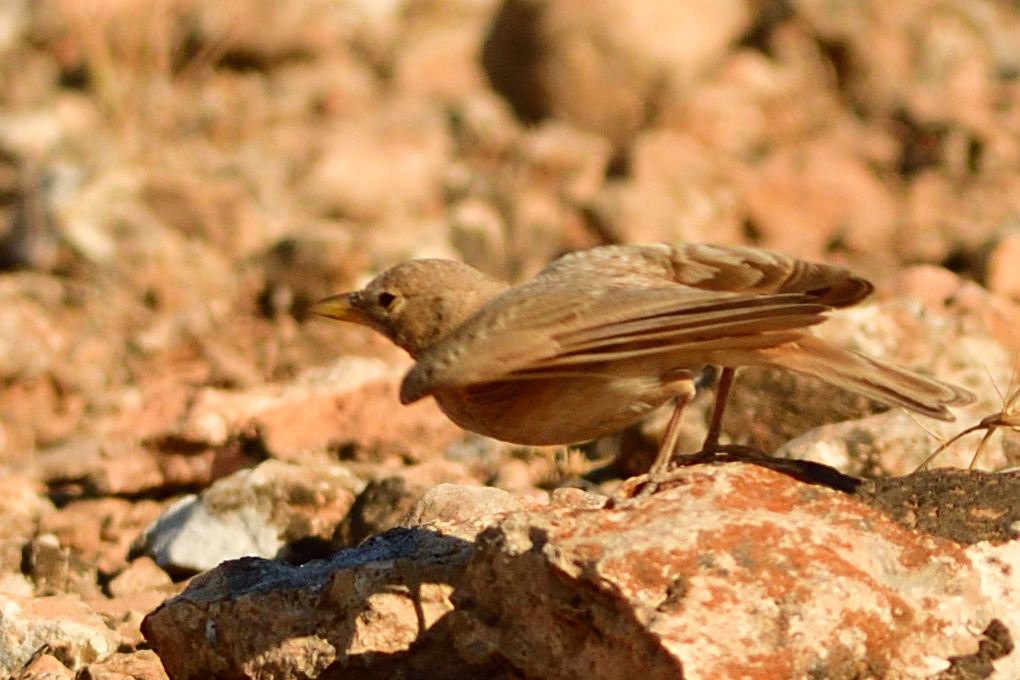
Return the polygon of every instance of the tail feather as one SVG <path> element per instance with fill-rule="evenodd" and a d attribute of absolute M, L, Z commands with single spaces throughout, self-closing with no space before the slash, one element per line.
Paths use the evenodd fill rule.
<path fill-rule="evenodd" d="M 815 377 L 835 385 L 892 406 L 899 406 L 921 414 L 942 420 L 951 421 L 955 419 L 947 406 L 964 406 L 975 401 L 974 394 L 964 389 L 941 381 L 837 346 L 807 334 L 792 343 L 756 351 L 763 365 L 779 367 Z"/>

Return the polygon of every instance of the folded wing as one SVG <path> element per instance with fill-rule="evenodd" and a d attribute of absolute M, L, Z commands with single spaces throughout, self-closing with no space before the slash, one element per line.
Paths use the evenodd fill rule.
<path fill-rule="evenodd" d="M 523 380 L 582 373 L 595 376 L 604 363 L 666 354 L 676 367 L 697 368 L 719 355 L 778 346 L 799 338 L 801 329 L 821 322 L 833 307 L 852 303 L 870 293 L 870 284 L 839 267 L 809 263 L 768 251 L 710 246 L 623 246 L 602 248 L 559 259 L 532 281 L 514 288 L 489 302 L 455 331 L 420 358 L 403 383 L 400 399 L 407 404 L 441 389 L 496 381 Z"/>

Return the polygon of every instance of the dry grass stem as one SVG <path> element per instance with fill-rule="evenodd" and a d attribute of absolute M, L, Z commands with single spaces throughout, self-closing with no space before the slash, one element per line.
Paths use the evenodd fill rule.
<path fill-rule="evenodd" d="M 981 453 L 992 435 L 999 429 L 1008 429 L 1020 432 L 1020 385 L 1015 385 L 1018 365 L 1020 365 L 1020 350 L 1018 350 L 1010 380 L 1009 394 L 1005 397 L 989 374 L 992 383 L 1002 402 L 1002 410 L 983 419 L 976 424 L 965 429 L 943 443 L 928 456 L 917 468 L 915 472 L 923 470 L 934 460 L 951 445 L 966 435 L 979 430 L 986 430 L 985 434 L 978 445 L 967 469 L 974 469 Z M 927 428 L 922 428 L 931 435 L 936 436 Z"/>

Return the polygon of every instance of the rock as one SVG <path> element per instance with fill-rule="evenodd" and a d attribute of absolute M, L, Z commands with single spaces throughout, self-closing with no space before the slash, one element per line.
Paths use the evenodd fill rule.
<path fill-rule="evenodd" d="M 106 437 L 83 436 L 42 450 L 20 469 L 45 483 L 56 486 L 76 487 L 93 495 L 137 496 L 186 488 L 206 486 L 218 477 L 253 461 L 235 453 L 230 446 L 214 447 L 169 437 L 140 441 L 138 437 L 125 434 Z"/>
<path fill-rule="evenodd" d="M 43 653 L 44 650 L 48 650 L 48 645 L 43 645 L 20 670 L 11 676 L 11 680 L 57 680 L 61 679 L 74 680 L 76 674 L 50 653 Z"/>
<path fill-rule="evenodd" d="M 62 664 L 74 671 L 87 664 L 102 661 L 118 650 L 119 636 L 107 626 L 104 620 L 75 597 L 59 596 L 30 599 L 0 594 L 0 671 L 7 676 L 24 665 L 40 647 L 54 640 L 59 647 L 57 657 Z"/>
<path fill-rule="evenodd" d="M 339 12 L 330 7 L 302 6 L 285 7 L 269 6 L 250 7 L 229 4 L 198 8 L 187 14 L 192 33 L 187 34 L 188 39 L 196 42 L 195 49 L 212 49 L 212 45 L 218 45 L 217 57 L 226 65 L 241 69 L 271 71 L 291 62 L 326 57 L 344 44 L 357 24 L 357 18 L 353 12 Z M 120 27 L 116 35 L 128 30 Z M 175 50 L 186 49 L 182 46 L 174 46 Z M 124 12 L 129 18 L 133 12 Z"/>
<path fill-rule="evenodd" d="M 28 541 L 35 532 L 41 518 L 55 510 L 53 503 L 44 495 L 42 486 L 27 476 L 9 475 L 0 479 L 0 541 Z"/>
<path fill-rule="evenodd" d="M 66 547 L 61 546 L 56 536 L 49 534 L 39 534 L 28 543 L 25 550 L 24 569 L 36 586 L 36 593 L 40 595 L 52 595 L 58 593 L 73 593 L 86 598 L 99 595 L 98 570 L 94 564 L 86 562 Z"/>
<path fill-rule="evenodd" d="M 480 537 L 454 602 L 481 624 L 472 641 L 472 651 L 506 658 L 523 674 L 548 676 L 548 668 L 558 668 L 557 678 L 584 672 L 595 677 L 621 677 L 636 670 L 649 677 L 701 677 L 726 677 L 759 671 L 765 663 L 777 677 L 799 677 L 811 668 L 831 678 L 872 663 L 899 677 L 924 677 L 940 669 L 934 658 L 973 652 L 978 641 L 961 623 L 974 617 L 974 629 L 981 630 L 1011 605 L 999 607 L 992 598 L 969 599 L 1000 576 L 972 568 L 960 545 L 918 538 L 895 528 L 878 513 L 822 489 L 805 487 L 761 470 L 728 466 L 685 470 L 679 487 L 648 501 L 623 502 L 614 509 L 587 514 L 552 508 L 541 516 L 512 513 Z M 950 588 L 933 584 L 930 569 L 945 570 L 955 585 Z M 791 618 L 812 632 L 802 639 L 783 624 Z M 932 615 L 935 636 L 915 635 Z M 862 626 L 855 642 L 844 642 L 849 627 Z M 935 615 L 928 597 L 945 604 L 944 614 Z M 838 582 L 839 604 L 825 598 Z M 869 529 L 849 530 L 866 516 Z M 783 643 L 773 642 L 767 630 L 782 636 Z M 569 647 L 574 652 L 566 657 L 558 651 Z M 879 644 L 872 623 L 882 631 Z M 909 594 L 915 584 L 926 591 Z"/>
<path fill-rule="evenodd" d="M 844 476 L 857 498 L 810 478 L 824 468 L 799 466 L 805 482 L 757 465 L 733 463 L 683 468 L 653 495 L 592 504 L 581 492 L 557 495 L 565 503 L 526 507 L 468 520 L 438 520 L 426 526 L 393 530 L 325 560 L 299 568 L 252 559 L 228 563 L 199 578 L 147 618 L 142 629 L 174 678 L 253 677 L 272 667 L 279 676 L 300 673 L 310 676 L 356 668 L 366 679 L 431 667 L 435 677 L 476 677 L 499 667 L 517 677 L 574 678 L 662 677 L 715 678 L 768 672 L 775 677 L 871 675 L 921 679 L 965 663 L 983 663 L 1010 677 L 1018 663 L 1009 653 L 1020 621 L 1012 563 L 1020 546 L 1012 525 L 1020 477 L 999 476 L 999 490 L 985 496 L 986 481 L 963 472 L 943 480 L 941 471 L 917 477 L 911 502 L 902 486 L 875 487 Z M 949 488 L 967 488 L 953 517 L 940 518 L 937 510 Z M 250 627 L 242 622 L 264 620 L 273 613 L 276 627 Z M 895 520 L 862 501 L 888 508 Z M 455 489 L 442 487 L 434 493 L 450 497 Z"/>
<path fill-rule="evenodd" d="M 300 568 L 253 558 L 230 562 L 193 580 L 182 594 L 168 601 L 144 619 L 143 632 L 174 680 L 205 677 L 244 678 L 272 672 L 275 677 L 317 677 L 330 666 L 341 667 L 367 659 L 405 659 L 410 645 L 451 609 L 452 581 L 468 557 L 470 543 L 458 537 L 426 530 L 396 530 L 353 549 L 338 553 L 329 560 L 309 563 Z M 437 657 L 429 675 L 443 678 L 443 669 L 455 664 Z M 238 620 L 273 620 L 273 626 L 237 626 Z"/>
<path fill-rule="evenodd" d="M 585 225 L 580 210 L 603 185 L 613 150 L 604 138 L 553 119 L 527 129 L 513 119 L 503 103 L 492 94 L 478 93 L 454 107 L 454 138 L 461 155 L 447 170 L 444 184 L 451 199 L 449 239 L 459 248 L 464 259 L 487 272 L 514 281 L 534 275 L 552 259 L 566 251 L 598 244 L 596 238 Z M 502 220 L 502 234 L 491 233 L 496 216 Z M 483 214 L 484 205 L 492 206 L 499 214 Z M 466 216 L 464 208 L 472 209 Z"/>
<path fill-rule="evenodd" d="M 786 144 L 766 159 L 756 173 L 747 175 L 744 188 L 749 218 L 760 238 L 760 245 L 811 259 L 821 259 L 833 243 L 841 242 L 852 251 L 875 253 L 877 257 L 889 252 L 898 218 L 894 195 L 860 157 L 853 141 L 828 138 L 801 145 Z"/>
<path fill-rule="evenodd" d="M 414 460 L 431 455 L 458 436 L 461 431 L 439 412 L 438 408 L 431 400 L 409 407 L 399 407 L 398 386 L 404 371 L 404 365 L 393 366 L 378 360 L 345 357 L 325 367 L 307 370 L 289 383 L 266 385 L 247 390 L 202 389 L 190 399 L 189 407 L 173 431 L 167 434 L 186 441 L 222 446 L 232 438 L 257 431 L 262 446 L 271 456 L 284 460 L 324 463 L 335 459 L 338 450 L 348 458 L 368 457 L 379 460 L 391 457 Z"/>
<path fill-rule="evenodd" d="M 146 177 L 139 191 L 141 201 L 147 210 L 152 212 L 160 222 L 174 231 L 192 239 L 198 239 L 215 245 L 218 249 L 234 258 L 243 258 L 255 252 L 265 230 L 257 212 L 244 200 L 245 188 L 238 180 L 207 181 L 167 174 L 155 173 Z"/>
<path fill-rule="evenodd" d="M 835 10 L 819 0 L 797 0 L 794 4 L 797 12 L 824 40 L 843 45 L 845 62 L 853 65 L 853 79 L 846 84 L 859 105 L 869 112 L 903 108 L 915 119 L 960 125 L 991 134 L 987 127 L 994 108 L 990 82 L 979 74 L 1014 68 L 1020 63 L 1020 53 L 1010 39 L 1017 23 L 1015 11 L 1000 14 L 983 5 L 949 5 L 923 0 L 911 2 L 897 9 L 870 3 L 847 5 Z"/>
<path fill-rule="evenodd" d="M 202 238 L 193 238 L 177 229 L 181 220 L 179 214 L 168 213 L 158 196 L 165 198 L 166 193 L 152 192 L 147 178 L 134 169 L 101 173 L 72 197 L 59 213 L 60 231 L 82 259 L 90 263 L 114 282 L 110 287 L 130 297 L 136 305 L 170 314 L 206 309 L 214 310 L 232 295 L 236 286 L 226 255 Z"/>
<path fill-rule="evenodd" d="M 871 125 L 884 128 L 898 146 L 898 159 L 889 169 L 906 179 L 900 222 L 896 230 L 895 254 L 900 261 L 944 262 L 951 256 L 970 255 L 999 234 L 1015 212 L 1017 189 L 1016 175 L 1002 170 L 1014 164 L 1020 150 L 1015 135 L 1009 134 L 1003 126 L 993 80 L 986 74 L 1017 69 L 1020 59 L 1014 38 L 1018 17 L 1013 8 L 1005 12 L 983 3 L 960 5 L 929 0 L 917 0 L 895 9 L 871 3 L 845 5 L 836 10 L 818 0 L 798 0 L 793 7 L 822 45 L 837 46 L 825 57 L 832 67 L 844 74 L 838 85 L 840 94 Z"/>
<path fill-rule="evenodd" d="M 157 655 L 151 650 L 141 650 L 133 653 L 117 653 L 100 663 L 86 665 L 79 673 L 77 680 L 169 680 Z"/>
<path fill-rule="evenodd" d="M 78 559 L 90 565 L 95 565 L 104 577 L 112 577 L 127 568 L 131 542 L 160 515 L 165 504 L 149 500 L 132 501 L 115 498 L 75 499 L 58 510 L 44 516 L 39 523 L 39 532 L 51 534 Z"/>
<path fill-rule="evenodd" d="M 141 557 L 134 560 L 132 564 L 111 579 L 106 588 L 106 594 L 86 599 L 85 603 L 105 620 L 120 636 L 121 643 L 119 649 L 123 651 L 142 649 L 146 648 L 140 628 L 143 618 L 168 598 L 178 594 L 185 585 L 173 583 L 169 575 L 148 557 Z"/>
<path fill-rule="evenodd" d="M 489 183 L 494 179 L 486 176 L 501 169 L 491 167 L 492 162 L 506 157 L 520 141 L 526 130 L 516 119 L 506 101 L 490 90 L 482 90 L 451 104 L 452 130 L 453 139 L 461 154 L 454 166 L 449 169 L 446 182 L 447 190 L 458 196 L 477 188 L 478 183 Z M 479 161 L 478 173 L 472 172 L 465 164 L 473 161 Z"/>
<path fill-rule="evenodd" d="M 813 429 L 787 443 L 773 454 L 778 457 L 819 462 L 836 468 L 845 473 L 860 476 L 907 475 L 919 468 L 941 444 L 964 427 L 958 423 L 931 422 L 925 419 L 915 419 L 903 412 L 895 411 L 853 421 L 829 424 Z M 1020 465 L 1020 449 L 1015 440 L 994 436 L 984 446 L 973 467 L 978 470 L 1002 470 Z M 973 435 L 959 441 L 930 461 L 927 467 L 971 467 L 981 435 Z"/>
<path fill-rule="evenodd" d="M 136 551 L 151 556 L 159 566 L 174 574 L 188 574 L 205 571 L 224 561 L 244 556 L 282 557 L 293 551 L 300 551 L 299 544 L 316 541 L 324 544 L 341 518 L 347 513 L 364 484 L 341 466 L 298 466 L 276 461 L 268 461 L 253 469 L 242 471 L 220 480 L 198 496 L 186 496 L 168 508 L 137 540 Z"/>
<path fill-rule="evenodd" d="M 536 183 L 555 184 L 570 198 L 580 201 L 593 194 L 603 182 L 612 160 L 613 148 L 601 137 L 555 120 L 550 120 L 527 130 L 519 139 L 519 151 L 535 176 Z"/>
<path fill-rule="evenodd" d="M 989 289 L 993 292 L 1020 301 L 1020 274 L 1015 267 L 1017 262 L 1020 262 L 1020 231 L 1013 231 L 1004 235 L 1002 239 L 995 248 L 991 255 L 988 267 L 987 280 Z"/>
<path fill-rule="evenodd" d="M 495 207 L 475 196 L 460 201 L 450 209 L 450 239 L 464 262 L 496 278 L 509 279 L 508 265 L 511 261 L 506 236 L 507 229 L 502 216 Z"/>
<path fill-rule="evenodd" d="M 80 317 L 65 310 L 73 295 L 71 288 L 54 277 L 26 272 L 0 275 L 0 326 L 5 329 L 0 341 L 0 456 L 6 461 L 26 458 L 38 440 L 48 441 L 66 435 L 82 415 L 84 403 L 81 398 L 61 394 L 57 386 L 76 392 L 79 387 L 95 387 L 95 383 L 77 378 L 91 374 L 92 369 L 69 366 L 78 346 L 88 344 L 94 337 L 82 327 Z M 106 359 L 114 353 L 108 349 Z M 100 369 L 107 364 L 100 360 Z"/>
<path fill-rule="evenodd" d="M 949 263 L 975 277 L 983 276 L 988 247 L 999 240 L 1016 209 L 1016 196 L 1020 194 L 1020 180 L 1012 176 L 1002 176 L 1001 171 L 984 173 L 972 179 L 967 191 L 961 191 L 957 177 L 946 171 L 924 169 L 911 178 L 900 200 L 903 212 L 900 228 L 895 233 L 894 254 L 900 262 Z"/>
<path fill-rule="evenodd" d="M 426 525 L 436 522 L 463 522 L 474 518 L 521 509 L 532 509 L 540 505 L 535 499 L 525 496 L 514 496 L 503 490 L 489 487 L 441 484 L 428 490 L 407 513 L 400 522 L 399 526 L 410 527 Z"/>
<path fill-rule="evenodd" d="M 25 575 L 19 571 L 10 571 L 0 574 L 0 593 L 10 595 L 25 597 L 33 597 L 36 593 L 36 589 L 34 583 Z M 7 554 L 4 559 L 8 559 L 12 556 Z"/>
<path fill-rule="evenodd" d="M 16 46 L 18 36 L 29 27 L 30 15 L 27 2 L 12 2 L 0 8 L 0 53 L 10 50 Z"/>
<path fill-rule="evenodd" d="M 366 249 L 372 254 L 370 272 L 378 273 L 398 263 L 413 259 L 426 258 L 459 259 L 452 242 L 449 220 L 445 216 L 417 211 L 412 214 L 398 217 L 395 211 L 374 224 L 372 229 L 365 232 L 366 240 Z"/>
<path fill-rule="evenodd" d="M 155 590 L 164 590 L 172 587 L 172 581 L 165 571 L 156 564 L 154 560 L 147 557 L 141 557 L 132 561 L 130 565 L 111 580 L 108 585 L 109 594 L 114 598 L 123 598 L 138 594 Z"/>
<path fill-rule="evenodd" d="M 550 501 L 551 505 L 579 508 L 580 509 L 596 509 L 605 507 L 611 503 L 608 497 L 601 494 L 588 492 L 578 488 L 562 487 L 563 488 L 554 489 L 550 496 Z"/>
<path fill-rule="evenodd" d="M 393 52 L 393 79 L 398 89 L 424 98 L 437 98 L 443 101 L 455 100 L 482 90 L 486 87 L 485 76 L 477 58 L 478 44 L 491 12 L 489 1 L 446 3 L 416 10 L 404 24 L 399 48 Z"/>
<path fill-rule="evenodd" d="M 173 586 L 148 590 L 123 597 L 100 597 L 87 600 L 86 604 L 98 614 L 104 617 L 108 625 L 116 631 L 121 641 L 119 647 L 120 651 L 147 649 L 140 627 L 144 617 L 168 598 L 179 593 L 183 586 L 175 584 Z"/>
<path fill-rule="evenodd" d="M 436 211 L 441 202 L 442 171 L 450 152 L 449 144 L 438 109 L 421 105 L 412 99 L 375 109 L 366 119 L 355 124 L 340 125 L 318 140 L 318 157 L 310 163 L 300 191 L 312 207 L 317 207 L 319 217 L 338 217 L 360 222 L 381 222 L 388 218 L 402 219 Z"/>
<path fill-rule="evenodd" d="M 585 205 L 594 229 L 610 242 L 636 243 L 685 241 L 738 243 L 742 240 L 746 210 L 739 196 L 738 174 L 734 163 L 727 161 L 688 134 L 669 129 L 655 129 L 642 132 L 635 137 L 631 152 L 629 176 L 604 183 Z"/>
<path fill-rule="evenodd" d="M 918 301 L 928 310 L 943 308 L 947 319 L 939 324 L 951 322 L 950 327 L 959 328 L 960 339 L 965 340 L 968 335 L 976 336 L 978 344 L 988 339 L 1004 348 L 1011 354 L 1016 352 L 1020 342 L 1016 330 L 1020 325 L 1020 305 L 1006 297 L 992 294 L 985 288 L 941 268 L 921 265 L 904 269 L 892 283 L 891 293 L 896 296 L 904 296 Z M 967 347 L 955 342 L 946 344 L 946 349 L 953 351 L 942 361 L 950 366 L 965 367 L 972 365 L 975 358 L 985 361 L 985 350 Z M 1010 365 L 1006 374 L 999 374 L 1000 367 L 993 364 L 988 367 L 999 387 L 1007 383 L 1014 367 Z M 989 375 L 982 369 L 985 381 Z"/>
<path fill-rule="evenodd" d="M 443 460 L 435 460 L 416 466 L 404 468 L 370 481 L 359 495 L 342 521 L 337 526 L 330 541 L 333 549 L 355 546 L 370 537 L 402 524 L 402 519 L 430 490 L 438 486 L 459 485 L 455 488 L 466 488 L 462 485 L 481 483 L 471 477 L 461 465 Z"/>
<path fill-rule="evenodd" d="M 811 36 L 800 35 L 797 29 L 776 26 L 768 36 L 769 45 L 764 51 L 747 46 L 730 52 L 711 78 L 701 83 L 672 119 L 664 121 L 664 127 L 681 130 L 717 153 L 755 165 L 763 150 L 774 149 L 814 136 L 820 128 L 843 130 L 846 115 L 837 92 L 832 90 L 824 73 L 828 64 L 819 59 Z M 766 16 L 767 9 L 758 14 L 759 23 Z"/>
<path fill-rule="evenodd" d="M 1011 554 L 1019 534 L 1017 523 L 1020 513 L 1015 503 L 1015 494 L 1020 485 L 1020 477 L 1015 473 L 994 473 L 949 468 L 920 472 L 904 476 L 862 479 L 852 493 L 855 497 L 884 512 L 904 529 L 923 532 L 973 547 L 976 552 L 996 552 L 996 545 Z"/>
<path fill-rule="evenodd" d="M 515 144 L 508 154 L 509 168 L 490 180 L 493 184 L 489 189 L 505 212 L 509 239 L 509 271 L 511 280 L 522 280 L 534 276 L 551 260 L 568 251 L 590 247 L 599 243 L 585 226 L 579 209 L 591 199 L 601 186 L 610 167 L 613 149 L 606 139 L 555 120 L 549 120 L 528 129 L 516 137 Z"/>
<path fill-rule="evenodd" d="M 623 146 L 635 132 L 647 124 L 652 113 L 679 99 L 715 65 L 749 25 L 752 18 L 749 3 L 733 0 L 722 2 L 691 1 L 680 4 L 667 2 L 623 3 L 611 0 L 580 2 L 572 0 L 505 0 L 496 15 L 483 48 L 482 61 L 493 87 L 505 96 L 523 120 L 532 122 L 549 117 L 565 120 L 585 130 L 601 134 L 617 146 Z"/>

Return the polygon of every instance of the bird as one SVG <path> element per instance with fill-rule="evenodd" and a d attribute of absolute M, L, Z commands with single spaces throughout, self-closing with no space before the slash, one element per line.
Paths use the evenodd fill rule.
<path fill-rule="evenodd" d="M 649 475 L 666 473 L 673 461 L 684 409 L 695 394 L 695 381 L 707 366 L 720 367 L 716 399 L 701 456 L 718 451 L 723 412 L 737 367 L 767 366 L 801 373 L 890 405 L 942 420 L 955 420 L 949 408 L 971 404 L 975 396 L 965 389 L 830 343 L 808 332 L 834 310 L 854 305 L 872 293 L 873 285 L 844 267 L 810 261 L 759 247 L 689 243 L 604 245 L 562 255 L 529 280 L 512 286 L 455 260 L 419 259 L 398 264 L 382 272 L 359 290 L 329 297 L 312 306 L 315 315 L 371 327 L 407 352 L 415 362 L 402 380 L 398 397 L 405 406 L 431 396 L 452 421 L 464 429 L 507 442 L 535 446 L 576 444 L 616 432 L 672 400 L 675 404 Z"/>

